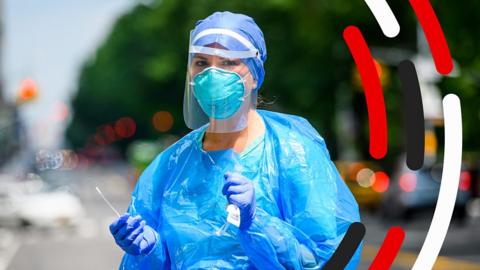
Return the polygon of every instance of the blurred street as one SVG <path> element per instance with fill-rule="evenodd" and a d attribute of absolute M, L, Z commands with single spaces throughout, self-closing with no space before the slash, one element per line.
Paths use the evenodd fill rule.
<path fill-rule="evenodd" d="M 393 223 L 390 225 L 385 224 L 380 218 L 366 214 L 361 215 L 366 228 L 365 245 L 363 251 L 362 258 L 362 262 L 358 269 L 367 269 L 379 249 L 388 230 L 389 226 L 400 226 L 405 230 L 406 234 L 402 247 L 391 269 L 396 270 L 411 269 L 421 248 L 427 233 L 433 213 L 433 212 L 417 218 L 408 223 L 404 222 Z M 438 270 L 455 269 L 480 269 L 480 236 L 479 232 L 480 220 L 469 220 L 466 224 L 462 225 L 453 221 L 450 226 L 439 256 L 435 265 L 434 269 Z"/>
<path fill-rule="evenodd" d="M 116 269 L 123 253 L 116 246 L 108 230 L 108 224 L 116 217 L 95 191 L 95 186 L 98 185 L 106 196 L 121 213 L 129 203 L 130 184 L 127 179 L 129 174 L 127 167 L 123 166 L 91 167 L 87 170 L 78 170 L 60 174 L 64 181 L 75 183 L 71 186 L 71 192 L 79 196 L 87 212 L 86 217 L 77 228 L 48 230 L 30 228 L 20 229 L 0 228 L 0 269 L 17 270 L 35 269 L 39 270 L 66 269 L 74 270 L 87 269 Z M 431 217 L 427 215 L 407 223 L 386 224 L 374 215 L 364 213 L 362 217 L 367 230 L 361 266 L 357 269 L 367 269 L 381 244 L 390 225 L 401 225 L 406 231 L 406 237 L 401 252 L 398 256 L 392 269 L 410 269 L 414 262 L 424 240 Z M 480 221 L 470 219 L 463 225 L 452 222 L 435 269 L 480 269 L 480 236 L 479 231 Z"/>
<path fill-rule="evenodd" d="M 96 168 L 85 171 L 70 172 L 67 176 L 69 182 L 75 183 L 71 191 L 79 196 L 86 211 L 86 217 L 77 228 L 53 229 L 38 229 L 34 228 L 18 229 L 2 229 L 0 232 L 2 236 L 0 244 L 0 269 L 46 269 L 113 269 L 117 268 L 122 256 L 121 250 L 117 248 L 108 230 L 108 226 L 115 217 L 114 213 L 110 210 L 95 190 L 96 184 L 100 187 L 105 195 L 116 207 L 120 211 L 127 207 L 129 196 L 129 190 L 127 180 L 120 175 L 125 175 L 125 167 L 113 167 L 108 169 Z"/>

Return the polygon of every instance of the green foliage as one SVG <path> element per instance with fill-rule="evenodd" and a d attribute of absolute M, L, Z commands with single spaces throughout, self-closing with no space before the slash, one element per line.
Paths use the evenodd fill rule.
<path fill-rule="evenodd" d="M 406 1 L 390 3 L 402 27 L 400 35 L 395 39 L 389 39 L 383 36 L 377 23 L 364 1 L 330 0 L 299 0 L 229 1 L 199 0 L 194 1 L 160 0 L 149 6 L 140 5 L 118 20 L 113 30 L 105 42 L 83 68 L 78 85 L 78 93 L 73 103 L 75 115 L 66 135 L 75 147 L 81 147 L 101 124 L 110 123 L 123 116 L 131 116 L 137 123 L 137 133 L 133 139 L 152 139 L 159 135 L 150 122 L 155 111 L 164 110 L 171 112 L 175 120 L 171 133 L 182 135 L 188 131 L 183 122 L 182 105 L 186 68 L 189 31 L 194 27 L 194 23 L 216 11 L 228 10 L 247 14 L 254 18 L 264 33 L 267 45 L 266 80 L 260 93 L 268 99 L 276 99 L 273 109 L 306 117 L 326 139 L 335 157 L 335 106 L 339 106 L 338 91 L 351 92 L 356 100 L 358 119 L 362 121 L 360 126 L 362 135 L 357 143 L 365 156 L 368 152 L 368 125 L 363 94 L 356 90 L 352 82 L 353 61 L 342 38 L 343 29 L 350 24 L 360 26 L 369 46 L 394 47 L 415 50 L 416 28 L 414 13 Z M 479 110 L 473 103 L 478 97 L 478 72 L 480 65 L 475 49 L 479 44 L 477 23 L 464 29 L 463 7 L 452 2 L 438 5 L 439 11 L 453 54 L 462 65 L 462 79 L 452 79 L 447 89 L 458 89 L 461 97 L 465 93 L 474 98 L 464 104 L 464 110 Z M 389 121 L 389 156 L 403 150 L 402 116 L 401 97 L 395 68 L 392 68 L 392 83 L 384 89 Z M 472 137 L 475 118 L 465 115 L 469 141 L 467 145 L 478 148 L 479 143 Z M 480 4 L 470 3 L 472 7 L 467 12 L 478 11 Z M 120 146 L 124 147 L 129 141 L 120 141 Z"/>
<path fill-rule="evenodd" d="M 478 127 L 480 123 L 480 54 L 478 49 L 480 48 L 480 18 L 478 14 L 480 10 L 480 1 L 464 1 L 461 5 L 453 3 L 445 6 L 443 2 L 435 7 L 444 31 L 453 57 L 458 65 L 460 76 L 452 78 L 445 78 L 441 84 L 442 94 L 454 93 L 458 95 L 461 101 L 462 108 L 463 132 L 463 142 L 465 151 L 480 151 L 480 144 Z"/>

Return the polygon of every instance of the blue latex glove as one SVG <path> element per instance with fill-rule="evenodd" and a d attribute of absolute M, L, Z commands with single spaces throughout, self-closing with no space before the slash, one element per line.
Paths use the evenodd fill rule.
<path fill-rule="evenodd" d="M 225 177 L 225 183 L 223 187 L 222 192 L 227 198 L 228 202 L 233 204 L 237 206 L 240 211 L 240 230 L 247 230 L 250 226 L 255 216 L 256 203 L 255 200 L 255 193 L 253 183 L 247 178 L 240 174 L 236 173 L 227 172 L 224 177 Z"/>
<path fill-rule="evenodd" d="M 110 230 L 117 244 L 126 252 L 132 255 L 147 255 L 153 248 L 157 240 L 155 231 L 150 226 L 146 225 L 146 222 L 138 215 L 134 217 L 130 216 L 127 212 L 114 221 L 110 226 Z"/>

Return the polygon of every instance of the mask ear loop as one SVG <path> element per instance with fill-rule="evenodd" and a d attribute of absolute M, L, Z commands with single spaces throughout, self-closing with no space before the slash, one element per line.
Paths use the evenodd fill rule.
<path fill-rule="evenodd" d="M 242 76 L 237 72 L 236 72 L 239 76 L 240 78 L 238 82 L 242 82 L 244 86 L 245 91 L 244 92 L 243 98 L 245 99 L 246 98 L 252 94 L 254 90 L 255 90 L 253 86 L 251 87 L 247 87 L 247 79 L 246 79 L 249 75 L 251 76 L 253 81 L 255 81 L 253 77 L 253 76 L 249 70 L 246 75 Z M 242 100 L 244 101 L 246 100 Z"/>

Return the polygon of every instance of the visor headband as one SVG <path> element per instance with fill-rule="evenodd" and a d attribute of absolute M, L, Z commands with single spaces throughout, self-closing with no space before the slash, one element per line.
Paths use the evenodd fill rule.
<path fill-rule="evenodd" d="M 195 36 L 192 41 L 192 45 L 201 38 L 208 35 L 219 34 L 229 36 L 235 39 L 241 43 L 250 50 L 252 55 L 253 55 L 260 60 L 260 55 L 258 49 L 255 48 L 251 42 L 239 34 L 229 29 L 219 28 L 210 28 L 212 29 L 207 29 L 202 31 Z"/>

